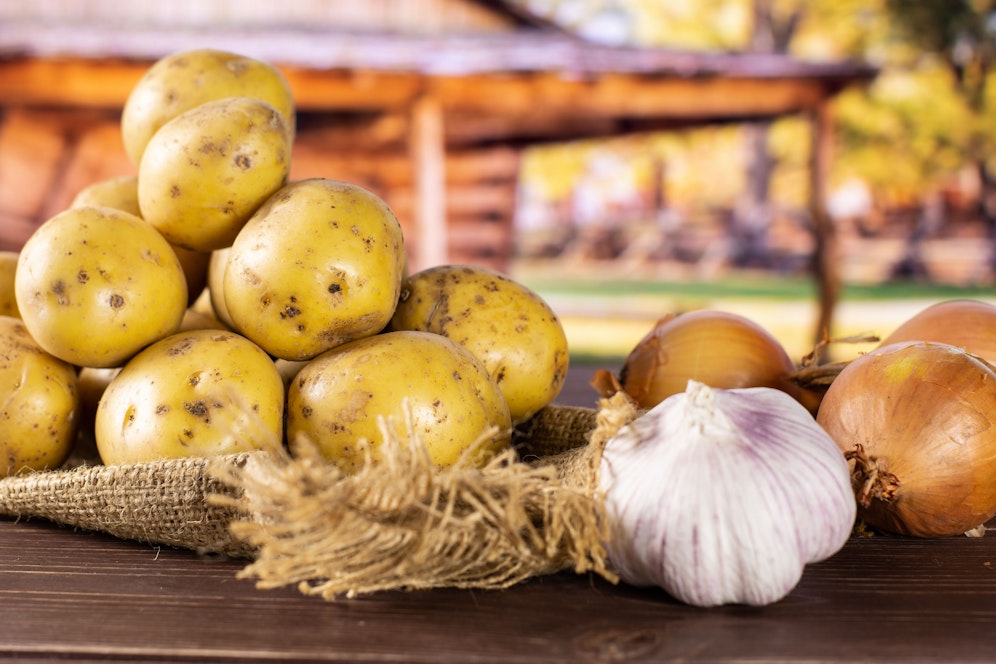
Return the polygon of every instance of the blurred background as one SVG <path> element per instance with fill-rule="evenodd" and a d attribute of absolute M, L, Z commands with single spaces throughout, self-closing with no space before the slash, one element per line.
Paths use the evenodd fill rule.
<path fill-rule="evenodd" d="M 474 262 L 502 270 L 537 290 L 561 314 L 574 352 L 582 357 L 619 358 L 665 313 L 707 307 L 742 313 L 771 330 L 799 358 L 823 335 L 885 334 L 927 304 L 956 296 L 996 301 L 996 89 L 990 83 L 996 50 L 996 2 L 979 0 L 287 0 L 283 3 L 225 0 L 120 3 L 109 0 L 6 0 L 0 4 L 0 249 L 17 250 L 36 226 L 65 207 L 82 186 L 136 170 L 122 150 L 118 121 L 127 93 L 149 65 L 163 55 L 187 48 L 222 48 L 269 60 L 286 72 L 300 111 L 291 177 L 329 177 L 365 185 L 392 205 L 405 230 L 413 269 L 446 262 Z"/>

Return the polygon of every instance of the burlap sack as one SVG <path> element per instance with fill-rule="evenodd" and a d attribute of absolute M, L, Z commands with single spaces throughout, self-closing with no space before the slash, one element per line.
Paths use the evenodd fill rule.
<path fill-rule="evenodd" d="M 0 514 L 16 518 L 42 518 L 72 527 L 107 533 L 121 538 L 242 557 L 251 555 L 251 548 L 230 533 L 229 523 L 241 515 L 230 505 L 221 505 L 208 498 L 214 495 L 232 495 L 236 489 L 221 482 L 209 469 L 215 464 L 243 465 L 248 455 L 240 455 L 213 461 L 196 458 L 116 466 L 91 465 L 15 476 L 0 480 Z"/>
<path fill-rule="evenodd" d="M 251 559 L 245 573 L 267 586 L 301 583 L 302 590 L 330 597 L 389 588 L 419 588 L 439 586 L 503 587 L 529 577 L 567 567 L 581 571 L 594 570 L 608 577 L 601 543 L 605 537 L 591 489 L 590 463 L 569 452 L 588 448 L 600 414 L 589 408 L 550 406 L 517 429 L 513 437 L 515 449 L 482 469 L 468 462 L 445 473 L 437 472 L 420 452 L 418 439 L 388 441 L 394 451 L 387 463 L 347 479 L 302 446 L 294 456 L 251 453 L 210 460 L 197 458 L 117 466 L 88 465 L 0 479 L 0 514 L 19 519 L 37 518 L 133 540 Z"/>

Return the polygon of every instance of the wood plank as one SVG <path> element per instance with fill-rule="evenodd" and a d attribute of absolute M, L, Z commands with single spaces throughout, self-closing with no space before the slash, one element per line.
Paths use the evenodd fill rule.
<path fill-rule="evenodd" d="M 453 111 L 448 114 L 447 131 L 447 143 L 454 147 L 492 143 L 506 138 L 519 143 L 547 143 L 584 137 L 614 136 L 627 131 L 629 121 L 624 123 L 613 117 L 584 115 L 570 115 L 559 109 L 548 110 L 541 105 L 528 115 L 506 115 L 480 111 L 473 112 Z"/>
<path fill-rule="evenodd" d="M 996 634 L 989 628 L 996 620 L 996 537 L 920 539 L 885 536 L 851 539 L 838 554 L 807 569 L 798 587 L 781 602 L 762 608 L 736 607 L 701 609 L 681 605 L 657 590 L 615 586 L 593 577 L 557 573 L 501 591 L 444 590 L 384 593 L 332 602 L 301 595 L 293 588 L 259 590 L 249 581 L 234 578 L 244 563 L 51 526 L 40 520 L 0 520 L 0 657 L 38 661 L 257 661 L 479 662 L 532 663 L 550 662 L 771 661 L 989 662 L 996 647 Z M 590 406 L 589 377 L 602 363 L 573 363 L 559 403 Z"/>
<path fill-rule="evenodd" d="M 420 95 L 427 94 L 439 99 L 447 110 L 510 115 L 525 119 L 537 111 L 537 100 L 542 99 L 544 112 L 572 116 L 642 118 L 737 117 L 791 113 L 813 108 L 837 89 L 837 83 L 805 78 L 729 78 L 718 76 L 687 78 L 672 76 L 605 74 L 587 78 L 574 78 L 552 73 L 521 73 L 448 76 L 359 69 L 327 70 L 281 65 L 292 89 L 298 109 L 305 111 L 401 111 L 411 106 Z M 10 105 L 64 105 L 110 108 L 120 108 L 149 63 L 142 61 L 92 60 L 73 58 L 32 59 L 20 58 L 0 61 L 0 98 Z"/>
<path fill-rule="evenodd" d="M 451 253 L 450 263 L 457 265 L 470 265 L 488 268 L 500 272 L 508 272 L 508 260 L 505 256 L 499 255 L 485 255 L 475 252 L 464 252 L 454 249 Z"/>
<path fill-rule="evenodd" d="M 39 59 L 31 58 L 0 59 L 0 98 L 9 106 L 26 106 L 30 105 L 120 109 L 133 87 L 148 68 L 150 63 L 138 61 L 128 62 L 113 60 L 91 60 L 67 57 Z"/>
<path fill-rule="evenodd" d="M 995 539 L 955 538 L 926 540 L 886 537 L 853 540 L 831 560 L 809 567 L 798 587 L 783 602 L 762 608 L 732 607 L 704 610 L 680 605 L 659 591 L 610 585 L 596 578 L 563 574 L 537 579 L 504 591 L 447 590 L 387 593 L 333 602 L 301 596 L 295 589 L 256 590 L 250 581 L 234 579 L 241 562 L 200 557 L 190 552 L 156 548 L 29 521 L 1 520 L 0 529 L 0 658 L 82 661 L 113 658 L 134 661 L 394 661 L 447 663 L 480 662 L 532 663 L 545 662 L 775 661 L 988 662 L 996 645 L 996 637 L 988 627 L 996 620 Z"/>
<path fill-rule="evenodd" d="M 843 289 L 839 241 L 836 227 L 827 207 L 829 179 L 832 160 L 833 136 L 833 117 L 828 104 L 823 104 L 811 114 L 811 137 L 809 179 L 810 188 L 808 205 L 814 228 L 813 272 L 816 280 L 819 307 L 813 336 L 814 344 L 834 335 L 835 311 Z"/>
<path fill-rule="evenodd" d="M 335 111 L 318 112 L 299 109 L 297 120 L 298 137 L 306 140 L 308 144 L 331 152 L 400 153 L 405 151 L 410 130 L 410 116 L 403 111 L 373 111 L 369 112 Z"/>
<path fill-rule="evenodd" d="M 73 143 L 73 149 L 69 152 L 60 180 L 49 194 L 41 216 L 45 219 L 67 208 L 80 190 L 91 184 L 108 178 L 136 174 L 137 170 L 132 164 L 124 149 L 118 121 L 106 121 L 91 126 L 79 135 Z"/>
<path fill-rule="evenodd" d="M 414 170 L 412 217 L 420 241 L 411 269 L 417 271 L 436 265 L 449 263 L 447 228 L 447 193 L 445 173 L 446 154 L 444 140 L 444 126 L 443 111 L 438 99 L 430 96 L 419 98 L 412 109 L 410 149 L 412 165 Z"/>
<path fill-rule="evenodd" d="M 0 251 L 20 251 L 23 245 L 37 227 L 38 223 L 35 219 L 11 214 L 0 211 Z"/>
<path fill-rule="evenodd" d="M 94 661 L 105 659 L 136 661 L 330 661 L 539 664 L 558 662 L 765 661 L 990 662 L 996 647 L 996 559 L 996 538 L 992 532 L 981 538 L 920 539 L 878 535 L 852 538 L 837 555 L 807 568 L 799 585 L 781 602 L 760 608 L 732 606 L 704 610 L 679 604 L 659 590 L 609 584 L 598 578 L 564 573 L 535 579 L 503 591 L 445 590 L 383 593 L 331 602 L 301 595 L 295 588 L 259 590 L 249 581 L 234 578 L 243 563 L 52 526 L 38 519 L 0 521 L 0 658 L 40 661 Z M 574 362 L 559 404 L 591 406 L 588 381 L 596 368 L 617 369 L 599 362 Z"/>
<path fill-rule="evenodd" d="M 465 216 L 473 213 L 511 220 L 515 210 L 515 204 L 516 182 L 497 182 L 470 184 L 452 188 L 447 199 L 447 210 L 454 215 L 461 215 Z"/>
<path fill-rule="evenodd" d="M 430 89 L 451 110 L 483 111 L 526 118 L 537 112 L 537 101 L 542 100 L 542 112 L 576 117 L 671 118 L 723 119 L 793 113 L 813 108 L 827 96 L 827 90 L 821 81 L 801 79 L 737 78 L 710 77 L 692 78 L 606 74 L 590 79 L 570 79 L 551 73 L 540 73 L 531 75 L 507 76 L 478 76 L 468 79 L 457 77 L 434 77 Z"/>
<path fill-rule="evenodd" d="M 30 109 L 8 110 L 6 131 L 0 126 L 0 191 L 4 192 L 0 207 L 11 219 L 0 231 L 8 247 L 19 247 L 37 224 L 67 207 L 80 188 L 98 180 L 135 172 L 121 145 L 118 121 L 111 115 L 80 113 L 82 123 L 74 125 L 75 112 L 69 109 L 58 112 L 40 112 Z M 327 153 L 311 133 L 304 133 L 297 141 L 292 159 L 292 177 L 333 177 L 365 186 L 380 195 L 392 197 L 399 213 L 409 219 L 414 215 L 413 200 L 414 173 L 408 153 L 359 152 L 348 155 Z M 454 188 L 455 198 L 446 202 L 447 213 L 464 214 L 482 209 L 494 214 L 512 214 L 519 156 L 514 148 L 496 147 L 480 150 L 449 152 L 445 166 L 447 184 Z M 464 188 L 465 183 L 480 183 L 477 187 Z"/>
<path fill-rule="evenodd" d="M 498 147 L 465 150 L 450 150 L 447 155 L 447 164 L 446 175 L 448 183 L 458 184 L 482 181 L 498 181 L 517 182 L 521 163 L 521 151 L 507 146 L 496 146 Z"/>
<path fill-rule="evenodd" d="M 70 148 L 67 137 L 62 127 L 23 109 L 9 109 L 0 116 L 0 212 L 23 219 L 35 219 L 44 215 L 46 202 L 53 186 L 60 177 L 65 155 Z"/>
<path fill-rule="evenodd" d="M 490 222 L 477 219 L 466 219 L 459 223 L 450 223 L 448 230 L 449 243 L 452 251 L 460 250 L 472 253 L 491 254 L 496 253 L 507 256 L 509 250 L 511 238 L 509 231 L 506 225 L 499 222 Z"/>
<path fill-rule="evenodd" d="M 292 157 L 292 177 L 328 177 L 374 183 L 381 187 L 396 188 L 412 186 L 414 181 L 414 170 L 410 155 L 404 152 L 394 151 L 361 150 L 348 152 L 330 151 L 326 143 L 309 133 L 298 136 Z M 483 181 L 513 181 L 517 180 L 520 161 L 519 152 L 508 146 L 475 150 L 448 150 L 446 154 L 445 176 L 448 187 Z"/>
<path fill-rule="evenodd" d="M 108 24 L 157 25 L 176 23 L 211 28 L 228 25 L 269 27 L 276 23 L 315 31 L 342 30 L 360 31 L 387 30 L 416 33 L 437 33 L 444 31 L 505 32 L 515 25 L 514 16 L 495 7 L 464 0 L 420 0 L 415 6 L 408 0 L 368 0 L 358 3 L 353 0 L 296 0 L 285 5 L 265 0 L 218 0 L 209 3 L 195 2 L 172 2 L 165 6 L 158 3 L 122 3 L 118 0 L 90 0 L 86 2 L 54 3 L 0 3 L 0 20 L 23 20 L 30 18 L 42 23 L 69 21 L 79 24 L 104 25 Z"/>
<path fill-rule="evenodd" d="M 511 220 L 515 205 L 515 187 L 512 183 L 491 183 L 471 184 L 448 188 L 445 203 L 446 216 L 487 216 Z M 398 216 L 410 217 L 414 214 L 415 202 L 413 191 L 409 188 L 385 189 L 382 195 Z"/>

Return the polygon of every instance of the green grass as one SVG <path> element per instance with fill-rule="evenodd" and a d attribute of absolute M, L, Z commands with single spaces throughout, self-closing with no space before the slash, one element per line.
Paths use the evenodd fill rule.
<path fill-rule="evenodd" d="M 817 290 L 814 280 L 796 277 L 783 278 L 750 276 L 736 276 L 705 282 L 678 282 L 611 278 L 603 279 L 576 277 L 560 279 L 538 278 L 524 280 L 527 285 L 541 293 L 598 297 L 624 296 L 662 296 L 691 299 L 712 298 L 757 298 L 781 300 L 803 300 L 816 298 Z M 847 284 L 842 290 L 841 299 L 854 300 L 940 299 L 960 297 L 996 298 L 996 285 L 980 286 L 963 286 L 910 282 L 875 284 Z"/>
<path fill-rule="evenodd" d="M 817 288 L 812 278 L 750 275 L 728 275 L 712 281 L 671 281 L 622 278 L 611 274 L 603 278 L 536 275 L 521 280 L 536 292 L 563 307 L 563 320 L 571 343 L 572 359 L 581 362 L 615 361 L 625 356 L 649 328 L 656 312 L 716 306 L 741 313 L 765 327 L 784 343 L 792 356 L 800 356 L 812 349 L 813 321 L 801 311 L 812 311 L 817 301 Z M 835 319 L 838 336 L 890 330 L 924 302 L 958 298 L 971 298 L 996 301 L 996 285 L 967 287 L 932 283 L 847 284 L 842 290 Z M 803 305 L 796 316 L 796 304 Z"/>

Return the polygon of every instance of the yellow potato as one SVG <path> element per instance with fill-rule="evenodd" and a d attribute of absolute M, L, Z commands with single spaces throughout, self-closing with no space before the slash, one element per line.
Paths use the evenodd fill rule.
<path fill-rule="evenodd" d="M 12 251 L 0 251 L 0 315 L 4 316 L 21 317 L 17 305 L 15 293 L 15 277 L 18 258 L 18 252 Z"/>
<path fill-rule="evenodd" d="M 410 414 L 413 429 L 426 446 L 431 461 L 440 468 L 452 465 L 472 444 L 494 428 L 500 433 L 480 450 L 479 462 L 508 445 L 511 422 L 507 405 L 484 366 L 470 352 L 442 336 L 428 333 L 403 331 L 380 334 L 345 344 L 320 355 L 298 371 L 288 390 L 287 429 L 288 441 L 309 440 L 345 473 L 353 472 L 364 463 L 368 453 L 373 462 L 381 459 L 382 438 L 377 418 L 383 418 L 403 442 L 408 440 L 406 421 Z"/>
<path fill-rule="evenodd" d="M 206 288 L 190 306 L 189 308 L 199 313 L 218 320 L 221 322 L 216 313 L 211 302 L 211 292 Z"/>
<path fill-rule="evenodd" d="M 223 280 L 224 303 L 235 328 L 273 355 L 288 360 L 307 360 L 340 344 L 377 333 L 389 322 L 397 302 L 404 268 L 404 249 L 401 227 L 385 201 L 359 186 L 326 179 L 310 179 L 291 183 L 265 203 L 240 232 L 230 250 Z"/>
<path fill-rule="evenodd" d="M 98 181 L 80 190 L 71 202 L 70 207 L 105 206 L 125 211 L 140 217 L 142 217 L 138 201 L 138 181 L 136 176 L 121 176 Z M 180 262 L 187 280 L 188 305 L 192 304 L 203 291 L 207 282 L 207 275 L 210 253 L 194 251 L 171 244 Z"/>
<path fill-rule="evenodd" d="M 258 449 L 276 449 L 283 445 L 284 384 L 271 358 L 244 337 L 228 331 L 196 330 L 175 334 L 152 345 L 135 356 L 107 386 L 97 408 L 95 426 L 96 444 L 101 459 L 107 464 L 148 461 L 171 458 L 212 456 Z"/>
<path fill-rule="evenodd" d="M 130 213 L 136 216 L 141 216 L 138 200 L 137 176 L 117 176 L 92 183 L 79 191 L 70 203 L 70 207 L 78 207 L 99 206 L 110 207 Z"/>
<path fill-rule="evenodd" d="M 43 223 L 29 238 L 20 252 L 15 278 L 15 290 L 18 306 L 30 333 L 47 352 L 78 366 L 106 367 L 119 366 L 143 347 L 176 331 L 182 320 L 188 298 L 185 275 L 172 247 L 157 231 L 141 219 L 126 212 L 104 207 L 81 207 L 68 209 Z"/>
<path fill-rule="evenodd" d="M 148 69 L 130 92 L 122 111 L 121 128 L 125 151 L 136 166 L 141 162 L 142 155 L 149 141 L 158 129 L 175 117 L 203 103 L 229 97 L 254 97 L 271 105 L 283 116 L 292 142 L 295 123 L 295 108 L 292 92 L 283 74 L 272 64 L 234 53 L 211 49 L 195 49 L 172 54 L 159 60 Z"/>
<path fill-rule="evenodd" d="M 285 121 L 273 107 L 259 100 L 245 97 L 233 97 L 205 103 L 181 114 L 163 125 L 149 141 L 139 166 L 138 177 L 138 199 L 143 218 L 162 233 L 170 243 L 195 251 L 208 252 L 229 246 L 245 223 L 263 202 L 284 185 L 289 175 L 291 148 Z"/>
<path fill-rule="evenodd" d="M 555 399 L 563 387 L 569 363 L 568 343 L 562 324 L 550 306 L 536 293 L 524 285 L 495 271 L 483 267 L 462 265 L 441 265 L 413 274 L 404 281 L 399 302 L 389 327 L 393 330 L 420 330 L 445 336 L 467 348 L 484 362 L 508 402 L 513 422 L 521 422 Z"/>
<path fill-rule="evenodd" d="M 77 376 L 75 368 L 45 352 L 32 338 L 22 320 L 8 316 L 0 316 L 0 478 L 21 472 L 54 468 L 62 464 L 71 452 L 77 431 L 79 399 Z"/>
<path fill-rule="evenodd" d="M 286 387 L 288 387 L 299 371 L 311 361 L 309 360 L 285 360 L 278 358 L 274 361 L 279 373 L 280 373 Z"/>
<path fill-rule="evenodd" d="M 82 367 L 78 372 L 78 386 L 80 398 L 79 417 L 79 433 L 69 462 L 77 462 L 95 463 L 101 461 L 96 447 L 95 434 L 95 421 L 98 404 L 104 392 L 111 381 L 121 371 L 121 367 Z"/>
<path fill-rule="evenodd" d="M 224 274 L 230 252 L 230 247 L 213 251 L 208 265 L 207 288 L 209 298 L 209 303 L 217 318 L 229 328 L 234 330 L 234 325 L 225 303 L 224 292 Z"/>
<path fill-rule="evenodd" d="M 185 311 L 181 324 L 178 329 L 178 332 L 185 332 L 197 330 L 209 330 L 230 331 L 230 329 L 214 316 L 213 313 L 207 313 L 191 307 Z"/>
<path fill-rule="evenodd" d="M 194 251 L 177 245 L 171 245 L 180 263 L 184 273 L 187 284 L 188 298 L 188 307 L 193 304 L 206 288 L 209 262 L 210 262 L 211 252 Z"/>

